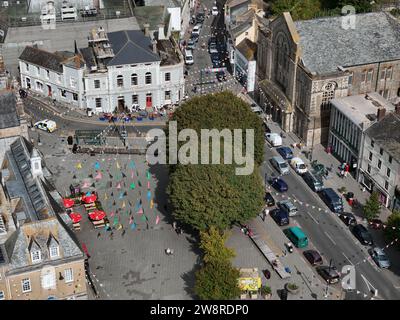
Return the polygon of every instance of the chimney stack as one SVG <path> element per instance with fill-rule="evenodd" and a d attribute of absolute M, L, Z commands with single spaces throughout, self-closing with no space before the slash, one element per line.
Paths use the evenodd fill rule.
<path fill-rule="evenodd" d="M 159 24 L 158 27 L 158 40 L 165 40 L 164 25 L 165 24 Z"/>
<path fill-rule="evenodd" d="M 157 53 L 157 41 L 154 39 L 152 42 L 153 48 L 153 52 L 156 53 Z"/>
<path fill-rule="evenodd" d="M 146 23 L 142 26 L 144 27 L 144 32 L 145 36 L 149 37 L 147 36 L 149 36 L 149 32 L 150 24 Z"/>
<path fill-rule="evenodd" d="M 384 118 L 386 113 L 386 109 L 384 108 L 378 108 L 377 115 L 377 120 L 380 121 Z"/>

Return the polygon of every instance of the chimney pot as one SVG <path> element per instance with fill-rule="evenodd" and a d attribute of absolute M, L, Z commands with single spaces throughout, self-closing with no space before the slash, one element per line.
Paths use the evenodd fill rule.
<path fill-rule="evenodd" d="M 152 43 L 153 45 L 153 52 L 156 53 L 157 53 L 157 41 L 155 40 L 154 39 Z"/>
<path fill-rule="evenodd" d="M 400 114 L 400 103 L 398 103 L 395 107 L 395 112 L 396 114 Z"/>
<path fill-rule="evenodd" d="M 149 32 L 150 24 L 146 23 L 142 26 L 144 27 L 144 32 L 145 36 L 149 36 Z"/>
<path fill-rule="evenodd" d="M 378 108 L 377 115 L 377 120 L 380 121 L 383 119 L 386 113 L 386 109 L 384 108 Z"/>

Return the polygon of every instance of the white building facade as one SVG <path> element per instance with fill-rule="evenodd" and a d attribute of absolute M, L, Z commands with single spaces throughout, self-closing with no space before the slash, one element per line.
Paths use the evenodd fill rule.
<path fill-rule="evenodd" d="M 59 55 L 46 52 L 30 47 L 26 48 L 20 58 L 21 83 L 22 87 L 82 109 L 89 108 L 96 113 L 129 110 L 134 106 L 142 108 L 156 108 L 171 104 L 176 104 L 185 96 L 184 87 L 184 63 L 181 55 L 171 40 L 167 39 L 153 42 L 140 31 L 120 31 L 112 33 L 109 40 L 103 29 L 101 35 L 95 33 L 93 44 L 87 48 L 80 49 L 79 53 L 68 59 Z M 45 63 L 51 58 L 52 63 Z"/>

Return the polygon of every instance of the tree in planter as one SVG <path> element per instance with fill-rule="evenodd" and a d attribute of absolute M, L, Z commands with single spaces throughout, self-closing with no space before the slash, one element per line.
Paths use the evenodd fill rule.
<path fill-rule="evenodd" d="M 372 192 L 372 193 L 369 199 L 368 199 L 363 207 L 363 211 L 365 215 L 368 220 L 376 218 L 379 215 L 380 211 L 380 207 L 379 196 L 377 192 Z"/>
<path fill-rule="evenodd" d="M 271 295 L 272 291 L 270 287 L 266 285 L 264 285 L 263 287 L 262 285 L 260 292 L 261 290 L 261 295 L 262 295 L 266 296 Z"/>
<path fill-rule="evenodd" d="M 389 217 L 387 222 L 387 226 L 384 231 L 386 239 L 389 241 L 393 241 L 400 238 L 400 211 L 395 210 Z M 399 248 L 400 250 L 400 240 L 398 240 L 397 243 L 397 248 Z"/>
<path fill-rule="evenodd" d="M 211 227 L 209 231 L 200 233 L 201 239 L 200 247 L 204 252 L 204 264 L 200 270 L 196 272 L 196 281 L 194 290 L 198 297 L 203 300 L 234 299 L 240 295 L 240 290 L 238 286 L 238 279 L 240 275 L 239 270 L 233 267 L 230 261 L 235 255 L 233 250 L 225 247 L 226 234 L 218 231 L 216 227 Z"/>
<path fill-rule="evenodd" d="M 344 194 L 348 191 L 347 190 L 345 186 L 343 186 L 338 189 L 339 193 Z"/>

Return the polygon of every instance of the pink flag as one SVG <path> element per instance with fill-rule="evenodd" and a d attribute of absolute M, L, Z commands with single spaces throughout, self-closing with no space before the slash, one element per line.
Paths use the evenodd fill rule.
<path fill-rule="evenodd" d="M 132 215 L 129 220 L 129 224 L 132 224 L 133 220 L 133 219 Z"/>
<path fill-rule="evenodd" d="M 89 183 L 85 181 L 82 187 L 83 188 L 87 188 L 91 185 Z"/>
<path fill-rule="evenodd" d="M 112 218 L 114 216 L 114 212 L 111 212 L 110 215 Z"/>
<path fill-rule="evenodd" d="M 139 214 L 143 214 L 143 209 L 141 206 L 137 212 Z"/>
<path fill-rule="evenodd" d="M 156 225 L 159 223 L 160 219 L 159 215 L 156 216 L 156 222 L 155 220 Z"/>
<path fill-rule="evenodd" d="M 148 181 L 147 184 L 147 189 L 150 189 L 150 181 Z"/>
<path fill-rule="evenodd" d="M 121 183 L 118 183 L 117 185 L 117 189 L 121 189 Z"/>
<path fill-rule="evenodd" d="M 96 180 L 98 180 L 102 179 L 102 173 L 99 171 L 97 175 L 95 177 Z"/>
<path fill-rule="evenodd" d="M 131 173 L 131 177 L 133 180 L 134 176 L 134 171 L 132 169 Z"/>

